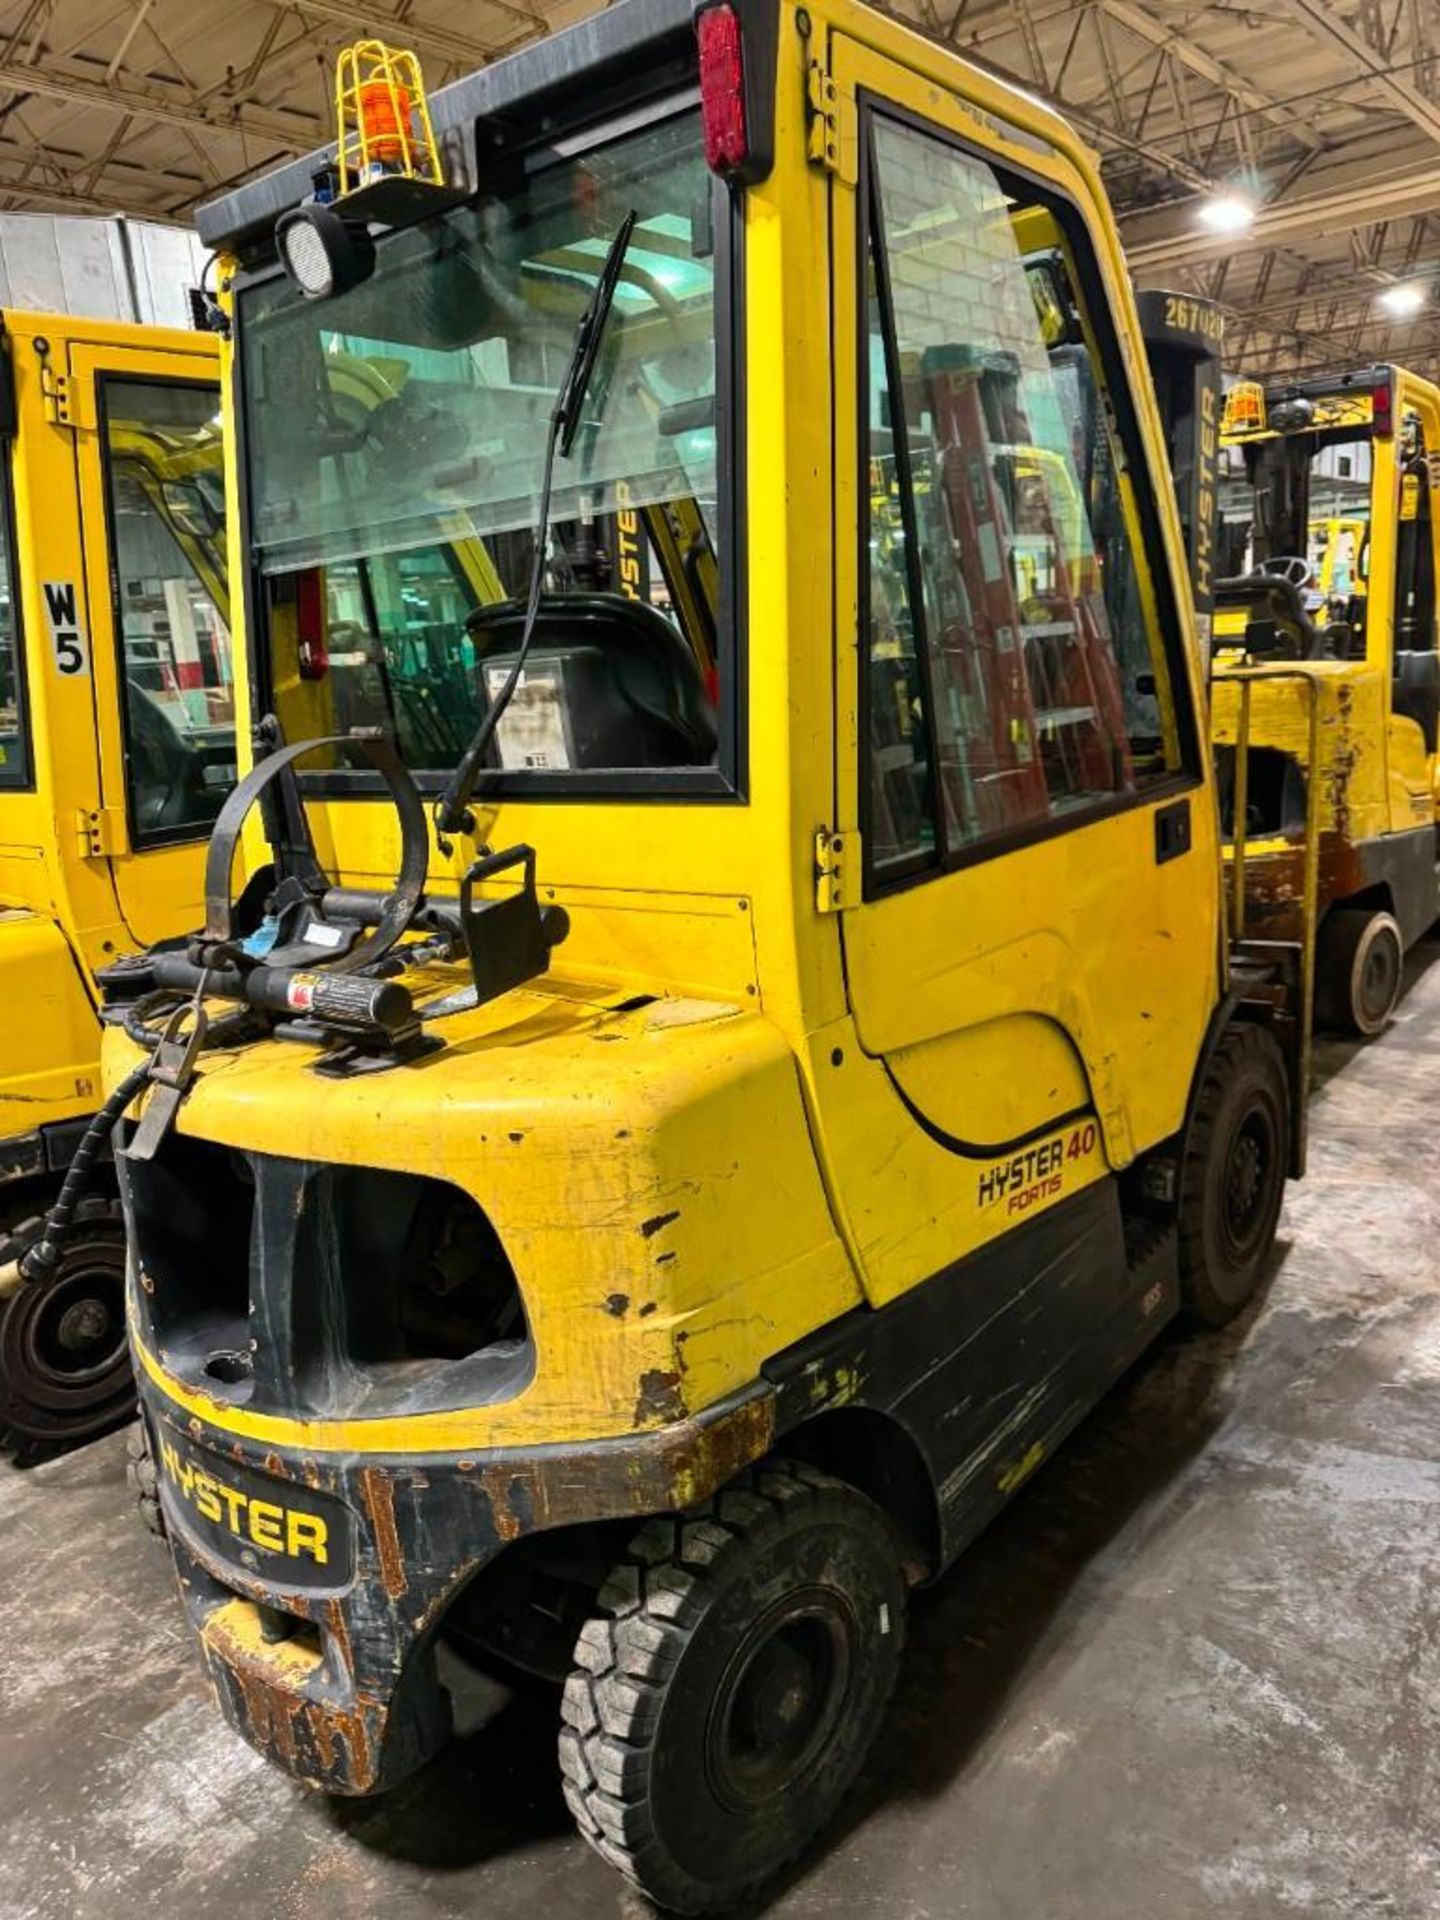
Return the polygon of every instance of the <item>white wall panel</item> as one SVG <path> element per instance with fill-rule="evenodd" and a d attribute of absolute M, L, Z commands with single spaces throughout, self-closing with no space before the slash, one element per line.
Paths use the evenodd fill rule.
<path fill-rule="evenodd" d="M 199 281 L 206 255 L 196 236 L 188 229 L 114 218 L 0 212 L 0 306 L 66 313 L 83 318 L 131 321 L 185 328 L 191 326 L 187 291 Z"/>

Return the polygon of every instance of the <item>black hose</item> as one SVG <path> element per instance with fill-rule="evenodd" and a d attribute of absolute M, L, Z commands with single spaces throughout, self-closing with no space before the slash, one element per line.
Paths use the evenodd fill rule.
<path fill-rule="evenodd" d="M 170 1016 L 179 1006 L 193 1003 L 194 993 L 170 987 L 162 987 L 139 997 L 125 1010 L 124 1031 L 133 1044 L 152 1053 L 164 1036 L 164 1021 L 156 1026 L 148 1023 L 158 1015 Z M 201 1044 L 203 1052 L 261 1035 L 268 1023 L 248 1007 L 222 1016 L 210 1022 Z"/>
<path fill-rule="evenodd" d="M 22 1279 L 32 1283 L 42 1283 L 58 1269 L 79 1203 L 89 1183 L 92 1167 L 102 1147 L 129 1104 L 143 1088 L 149 1076 L 149 1059 L 133 1068 L 115 1088 L 90 1121 L 69 1166 L 56 1201 L 47 1214 L 42 1238 L 26 1251 L 18 1264 Z"/>

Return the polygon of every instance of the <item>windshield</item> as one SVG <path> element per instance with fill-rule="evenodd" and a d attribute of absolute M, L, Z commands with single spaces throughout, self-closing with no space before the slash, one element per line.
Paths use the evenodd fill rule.
<path fill-rule="evenodd" d="M 1327 633 L 1327 650 L 1341 657 L 1364 654 L 1371 509 L 1372 445 L 1367 429 L 1348 428 L 1275 435 L 1221 445 L 1219 575 L 1232 578 L 1290 559 L 1306 614 Z"/>
<path fill-rule="evenodd" d="M 514 661 L 531 563 L 546 431 L 576 329 L 615 230 L 631 209 L 638 215 L 571 457 L 557 462 L 541 616 L 522 679 L 497 731 L 492 768 L 543 774 L 713 766 L 728 692 L 716 657 L 720 560 L 716 280 L 727 208 L 704 164 L 698 115 L 684 110 L 575 156 L 498 169 L 505 188 L 381 243 L 374 277 L 331 302 L 308 303 L 278 278 L 241 295 L 241 333 L 253 544 L 266 581 L 272 693 L 288 735 L 377 723 L 393 733 L 413 769 L 452 769 Z"/>

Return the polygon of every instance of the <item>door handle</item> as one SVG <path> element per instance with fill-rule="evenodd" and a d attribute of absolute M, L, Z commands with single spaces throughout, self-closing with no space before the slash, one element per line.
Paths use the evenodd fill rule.
<path fill-rule="evenodd" d="M 1192 843 L 1190 799 L 1187 797 L 1160 808 L 1155 813 L 1155 858 L 1157 866 L 1182 856 L 1190 850 Z"/>

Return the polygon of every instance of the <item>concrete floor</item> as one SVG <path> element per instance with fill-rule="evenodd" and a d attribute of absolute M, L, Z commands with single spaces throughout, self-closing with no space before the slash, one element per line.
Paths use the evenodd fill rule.
<path fill-rule="evenodd" d="M 1422 952 L 1393 1030 L 1371 1048 L 1322 1047 L 1310 1177 L 1287 1206 L 1276 1276 L 1264 1305 L 1220 1339 L 1170 1338 L 1113 1394 L 938 1590 L 916 1599 L 905 1673 L 890 1725 L 841 1824 L 770 1908 L 775 1915 L 973 1916 L 975 1920 L 1268 1920 L 1295 1913 L 1409 1920 L 1440 1913 L 1440 1563 L 1440 966 Z M 131 1521 L 117 1439 L 28 1475 L 0 1474 L 0 1920 L 310 1920 L 637 1916 L 649 1910 L 572 1836 L 556 1786 L 551 1703 L 520 1697 L 387 1804 L 331 1804 L 271 1773 L 211 1713 L 180 1630 L 164 1555 Z"/>

